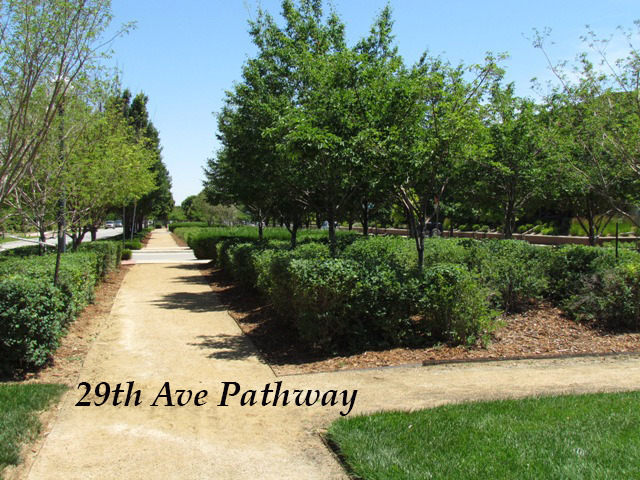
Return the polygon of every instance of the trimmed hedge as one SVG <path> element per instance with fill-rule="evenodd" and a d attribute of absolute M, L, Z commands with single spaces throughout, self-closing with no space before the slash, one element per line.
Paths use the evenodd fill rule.
<path fill-rule="evenodd" d="M 581 246 L 541 247 L 514 240 L 425 239 L 424 272 L 418 272 L 414 240 L 397 237 L 364 237 L 356 235 L 341 235 L 336 258 L 331 258 L 325 231 L 302 231 L 297 248 L 290 250 L 289 233 L 282 229 L 265 229 L 264 239 L 258 242 L 257 229 L 244 228 L 182 228 L 175 230 L 196 252 L 197 258 L 210 258 L 240 283 L 261 293 L 281 319 L 308 345 L 327 351 L 339 348 L 373 348 L 392 345 L 424 345 L 439 341 L 455 344 L 472 344 L 478 341 L 486 341 L 490 332 L 495 329 L 500 311 L 522 311 L 541 299 L 547 299 L 564 308 L 569 315 L 579 320 L 598 321 L 610 326 L 639 329 L 640 323 L 640 256 L 634 252 L 623 252 L 618 262 L 611 250 Z"/>
<path fill-rule="evenodd" d="M 86 305 L 93 301 L 95 285 L 110 271 L 120 264 L 121 245 L 117 242 L 100 241 L 81 245 L 77 251 L 64 254 L 61 259 L 58 285 L 53 287 L 56 254 L 38 256 L 6 255 L 0 256 L 0 353 L 0 374 L 9 375 L 15 370 L 43 366 L 57 346 L 68 325 Z"/>
<path fill-rule="evenodd" d="M 473 344 L 479 339 L 484 337 L 494 329 L 497 312 L 490 309 L 487 300 L 487 292 L 464 266 L 449 264 L 439 264 L 425 271 L 419 280 L 418 295 L 417 302 L 420 308 L 423 323 L 429 333 L 433 335 L 438 339 L 447 341 L 454 344 Z"/>
<path fill-rule="evenodd" d="M 174 232 L 176 228 L 181 228 L 204 227 L 208 227 L 208 224 L 205 222 L 174 222 L 176 223 L 171 223 L 168 227 L 169 231 Z M 158 228 L 157 225 L 156 228 Z"/>

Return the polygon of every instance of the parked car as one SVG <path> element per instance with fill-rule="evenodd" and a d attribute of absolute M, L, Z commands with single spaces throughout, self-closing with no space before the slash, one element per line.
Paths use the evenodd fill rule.
<path fill-rule="evenodd" d="M 123 225 L 121 220 L 116 220 L 115 223 L 115 228 L 121 228 Z"/>
<path fill-rule="evenodd" d="M 106 230 L 107 229 L 111 228 L 115 228 L 115 222 L 113 221 L 107 221 L 105 225 Z"/>

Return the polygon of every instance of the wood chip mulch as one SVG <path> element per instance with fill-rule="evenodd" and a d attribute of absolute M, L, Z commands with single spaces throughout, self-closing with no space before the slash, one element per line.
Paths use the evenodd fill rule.
<path fill-rule="evenodd" d="M 94 303 L 87 306 L 76 320 L 69 326 L 68 333 L 61 340 L 61 344 L 48 365 L 36 372 L 28 372 L 13 380 L 17 380 L 26 383 L 60 383 L 75 387 L 86 356 L 92 344 L 98 337 L 102 323 L 109 315 L 117 293 L 125 276 L 131 267 L 123 264 L 119 269 L 109 274 L 105 280 L 96 289 Z"/>
<path fill-rule="evenodd" d="M 503 359 L 523 357 L 567 356 L 589 354 L 640 353 L 640 333 L 606 331 L 565 318 L 560 310 L 544 303 L 536 305 L 523 313 L 503 316 L 501 320 L 503 325 L 494 333 L 487 347 L 451 347 L 444 345 L 416 348 L 395 348 L 355 352 L 336 352 L 330 355 L 311 352 L 308 347 L 300 344 L 291 330 L 283 326 L 257 293 L 245 290 L 236 284 L 221 270 L 206 265 L 202 272 L 229 312 L 246 334 L 250 337 L 264 359 L 273 369 L 277 375 L 283 375 L 441 362 L 450 361 L 486 359 Z"/>

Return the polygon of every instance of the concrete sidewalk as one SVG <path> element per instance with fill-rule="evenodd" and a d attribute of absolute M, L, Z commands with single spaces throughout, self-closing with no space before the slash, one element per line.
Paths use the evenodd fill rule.
<path fill-rule="evenodd" d="M 640 381 L 640 356 L 510 362 L 371 370 L 276 377 L 268 365 L 261 362 L 253 346 L 217 300 L 196 264 L 177 264 L 139 264 L 132 267 L 117 296 L 111 316 L 89 354 L 79 380 L 94 387 L 101 382 L 108 382 L 112 391 L 118 383 L 134 382 L 134 390 L 140 390 L 140 406 L 112 406 L 113 394 L 103 406 L 75 406 L 85 393 L 83 388 L 67 393 L 61 412 L 27 476 L 32 479 L 92 479 L 112 477 L 134 479 L 337 479 L 348 478 L 330 452 L 326 449 L 317 432 L 325 428 L 345 410 L 345 406 L 272 406 L 273 394 L 263 406 L 265 387 L 275 389 L 279 381 L 281 391 L 308 390 L 357 392 L 352 414 L 394 409 L 417 409 L 449 402 L 543 394 L 637 389 Z M 173 390 L 207 390 L 206 405 L 195 406 L 192 401 L 185 406 L 150 406 L 167 381 Z M 170 235 L 154 230 L 148 249 L 177 248 Z M 224 382 L 235 382 L 240 393 L 226 399 L 227 406 L 220 406 L 225 386 Z M 241 405 L 241 393 L 256 390 L 255 405 Z M 84 400 L 103 401 L 92 394 Z M 227 383 L 228 390 L 235 390 L 235 384 Z M 166 396 L 157 403 L 166 404 Z"/>

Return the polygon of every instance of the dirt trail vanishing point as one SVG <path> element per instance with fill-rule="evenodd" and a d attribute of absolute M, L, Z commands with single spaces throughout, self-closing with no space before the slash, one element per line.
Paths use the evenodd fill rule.
<path fill-rule="evenodd" d="M 609 391 L 639 389 L 640 381 L 640 356 L 508 362 L 424 367 L 410 367 L 278 377 L 259 358 L 232 318 L 220 306 L 195 263 L 136 264 L 124 280 L 110 315 L 86 360 L 79 379 L 94 386 L 103 381 L 112 385 L 132 381 L 141 392 L 141 406 L 75 406 L 85 391 L 72 389 L 66 396 L 57 419 L 26 477 L 32 479 L 90 479 L 111 477 L 133 479 L 331 479 L 346 478 L 339 464 L 325 447 L 317 433 L 346 409 L 342 404 L 331 407 L 261 406 L 261 392 L 267 383 L 282 382 L 281 389 L 358 390 L 352 414 L 382 410 L 423 408 L 451 402 L 552 393 Z M 166 381 L 174 389 L 209 390 L 203 406 L 150 406 Z M 256 406 L 240 406 L 240 395 L 230 398 L 227 406 L 219 406 L 224 382 L 238 382 L 243 392 L 251 388 L 258 391 Z M 176 247 L 167 231 L 154 231 L 149 247 L 163 248 Z"/>

